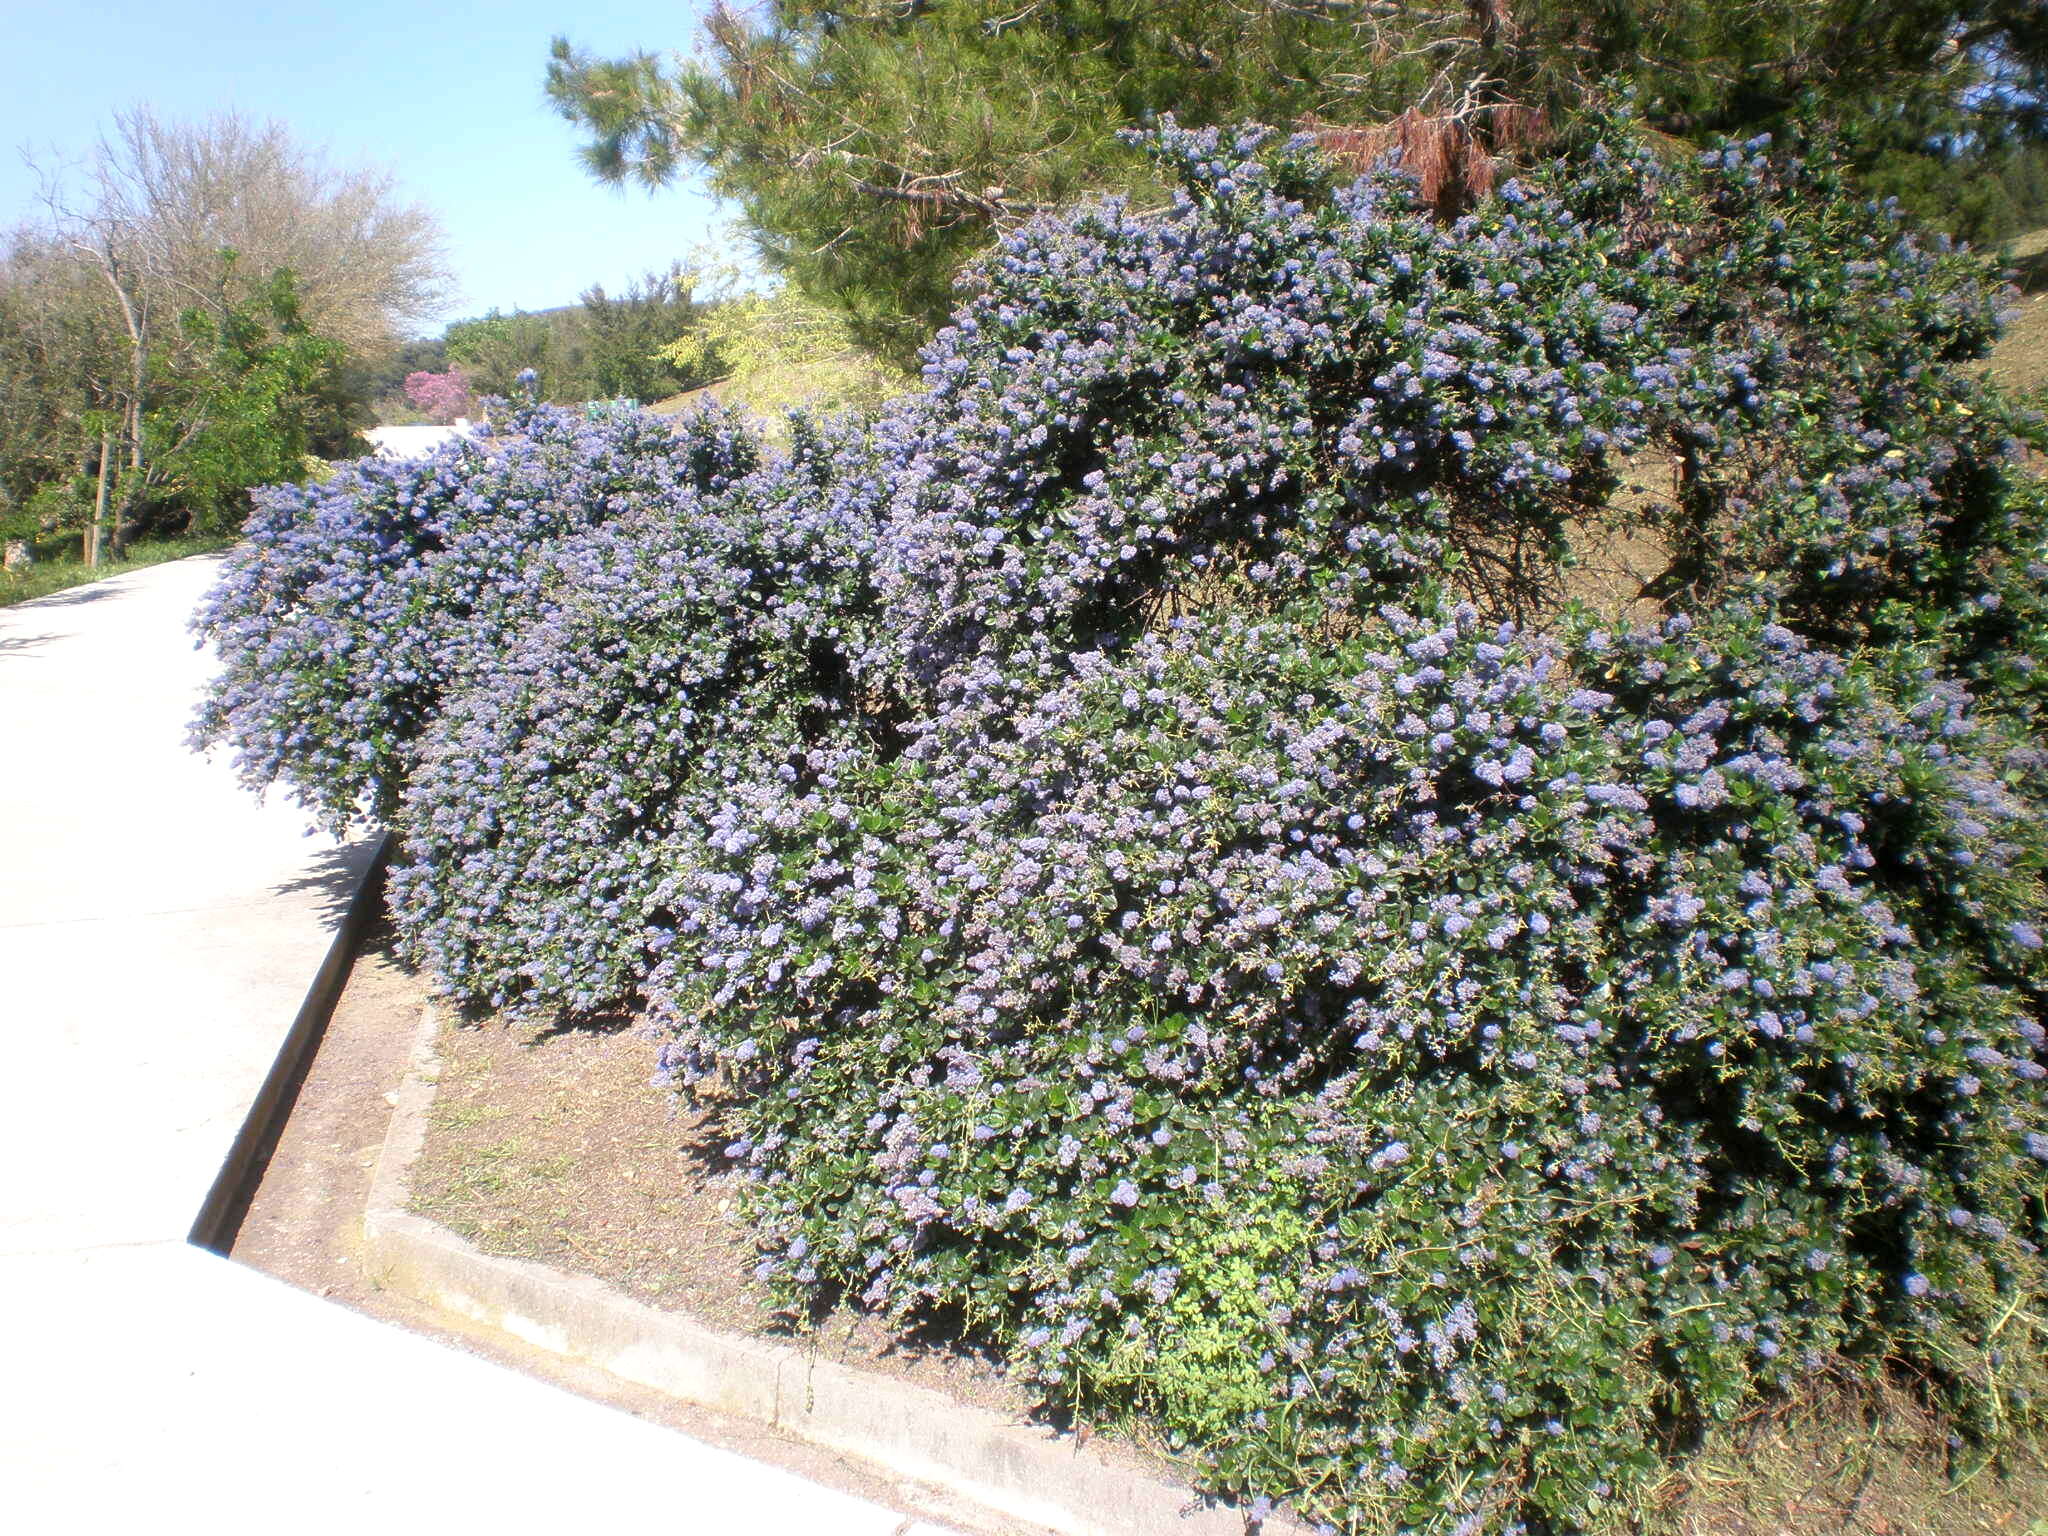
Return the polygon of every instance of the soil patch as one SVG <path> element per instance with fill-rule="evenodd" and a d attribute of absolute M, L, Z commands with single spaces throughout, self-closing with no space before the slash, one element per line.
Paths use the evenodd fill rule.
<path fill-rule="evenodd" d="M 1986 370 L 1993 379 L 2009 388 L 2032 389 L 2048 384 L 2048 228 L 2040 228 L 2010 243 L 2005 257 L 2018 282 L 2020 299 L 2008 330 L 1993 349 Z"/>
<path fill-rule="evenodd" d="M 382 927 L 370 933 L 363 954 L 355 961 L 275 1147 L 251 1175 L 256 1184 L 232 1241 L 231 1256 L 237 1261 L 366 1311 L 380 1295 L 362 1273 L 361 1219 L 374 1166 L 408 1062 L 408 1053 L 422 998 L 420 984 L 391 957 Z"/>
<path fill-rule="evenodd" d="M 2024 390 L 2037 388 L 2048 382 L 2048 292 L 2035 292 L 2023 296 L 2017 305 L 2009 330 L 1993 350 L 1985 370 L 1993 380 L 2009 388 Z"/>
<path fill-rule="evenodd" d="M 2020 1445 L 2002 1470 L 1957 1456 L 1949 1444 L 1949 1427 L 1902 1390 L 1860 1387 L 1821 1393 L 1795 1407 L 1757 1416 L 1709 1445 L 1672 1480 L 1667 1515 L 1651 1527 L 1657 1536 L 1784 1536 L 1830 1531 L 1856 1536 L 2048 1536 L 2048 1446 Z"/>
<path fill-rule="evenodd" d="M 646 1303 L 686 1314 L 718 1329 L 798 1344 L 838 1363 L 915 1382 L 1019 1421 L 1029 1417 L 1033 1400 L 991 1361 L 935 1341 L 929 1348 L 893 1337 L 878 1320 L 846 1309 L 810 1322 L 781 1315 L 752 1271 L 760 1258 L 739 1213 L 739 1175 L 720 1166 L 722 1142 L 706 1112 L 680 1105 L 649 1083 L 655 1048 L 633 1029 L 535 1031 L 488 1020 L 480 1024 L 444 1023 L 436 1046 L 442 1062 L 426 1146 L 411 1172 L 412 1210 L 460 1234 L 489 1254 L 533 1260 L 594 1275 Z"/>

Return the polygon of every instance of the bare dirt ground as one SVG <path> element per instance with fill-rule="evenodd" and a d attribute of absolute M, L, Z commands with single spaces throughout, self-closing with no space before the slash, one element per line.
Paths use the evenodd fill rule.
<path fill-rule="evenodd" d="M 419 1020 L 425 989 L 391 957 L 382 935 L 374 935 L 352 973 L 277 1145 L 268 1158 L 233 1241 L 231 1257 L 344 1306 L 543 1379 L 704 1441 L 974 1536 L 1040 1536 L 1038 1529 L 1002 1519 L 933 1489 L 750 1423 L 705 1411 L 440 1313 L 381 1288 L 364 1263 L 361 1226 L 372 1174 Z M 661 1102 L 643 1086 L 640 1096 Z"/>
<path fill-rule="evenodd" d="M 2015 388 L 2037 388 L 2048 382 L 2048 226 L 2012 241 L 2006 257 L 2020 295 L 2009 329 L 1993 351 L 1987 371 L 1995 380 Z"/>
<path fill-rule="evenodd" d="M 1946 1425 L 1896 1389 L 1860 1389 L 1821 1393 L 1811 1400 L 1755 1416 L 1697 1454 L 1668 1484 L 1666 1505 L 1647 1530 L 1658 1536 L 2020 1536 L 2048 1536 L 2048 1461 L 2041 1446 L 2021 1449 L 2003 1469 L 1952 1460 Z"/>
<path fill-rule="evenodd" d="M 872 1319 L 846 1310 L 799 1324 L 779 1313 L 752 1273 L 759 1256 L 738 1214 L 737 1176 L 723 1167 L 719 1152 L 726 1140 L 703 1112 L 683 1109 L 648 1083 L 654 1048 L 632 1030 L 535 1032 L 489 1022 L 477 1025 L 443 1021 L 436 1047 L 442 1061 L 426 1148 L 412 1171 L 413 1208 L 493 1254 L 528 1259 L 592 1274 L 652 1305 L 682 1312 L 715 1327 L 799 1344 L 841 1364 L 904 1378 L 1021 1421 L 1031 1412 L 1031 1397 L 1005 1380 L 994 1363 L 954 1348 L 905 1345 Z"/>

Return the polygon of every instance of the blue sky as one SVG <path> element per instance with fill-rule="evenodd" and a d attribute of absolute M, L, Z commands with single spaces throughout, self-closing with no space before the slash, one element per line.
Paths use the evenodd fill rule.
<path fill-rule="evenodd" d="M 17 151 L 27 146 L 41 159 L 81 157 L 114 110 L 145 103 L 167 118 L 201 118 L 226 109 L 285 122 L 300 143 L 326 148 L 333 163 L 393 168 L 405 198 L 433 208 L 444 226 L 456 290 L 444 320 L 514 306 L 533 309 L 571 302 L 594 281 L 616 288 L 638 273 L 667 264 L 719 232 L 724 222 L 715 204 L 694 187 L 657 193 L 611 191 L 591 182 L 574 160 L 577 131 L 548 108 L 541 88 L 549 40 L 556 32 L 603 53 L 690 47 L 697 33 L 700 0 L 631 1 L 592 8 L 567 0 L 495 0 L 492 4 L 406 3 L 402 0 L 205 5 L 186 0 L 0 0 L 0 226 L 33 216 L 36 184 Z"/>

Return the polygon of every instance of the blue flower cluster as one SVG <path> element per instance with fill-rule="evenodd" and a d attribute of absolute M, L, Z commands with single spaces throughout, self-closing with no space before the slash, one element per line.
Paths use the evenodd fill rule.
<path fill-rule="evenodd" d="M 200 729 L 333 820 L 367 809 L 403 834 L 392 902 L 405 940 L 456 998 L 534 1016 L 636 1009 L 661 1040 L 658 1079 L 720 1107 L 772 1281 L 797 1309 L 829 1295 L 991 1343 L 1055 1405 L 1143 1414 L 1256 1515 L 1284 1501 L 1328 1531 L 1571 1532 L 1621 1523 L 1677 1438 L 1850 1360 L 1921 1367 L 1967 1431 L 1991 1439 L 2041 1418 L 2043 1349 L 2014 1324 L 2048 1303 L 2048 905 L 2043 752 L 2048 502 L 2017 450 L 2040 429 L 1965 366 L 1993 333 L 1997 298 L 1964 254 L 1920 249 L 1830 170 L 1742 145 L 1667 169 L 1614 126 L 1454 225 L 1435 222 L 1394 168 L 1343 185 L 1307 144 L 1166 126 L 1146 141 L 1181 191 L 1165 208 L 1101 202 L 1017 231 L 925 359 L 926 388 L 873 421 L 795 422 L 789 451 L 767 455 L 730 419 L 573 421 L 530 409 L 481 444 L 268 497 L 203 622 L 226 666 Z M 1577 553 L 1614 534 L 1667 550 L 1668 575 L 1621 619 L 1572 599 Z M 1646 462 L 1669 471 L 1667 496 L 1636 494 Z"/>
<path fill-rule="evenodd" d="M 814 761 L 864 739 L 857 657 L 866 650 L 875 523 L 874 478 L 847 471 L 861 462 L 859 438 L 798 425 L 788 450 L 745 475 L 681 476 L 655 504 L 626 508 L 542 549 L 529 564 L 521 620 L 423 728 L 397 821 L 405 837 L 391 876 L 392 912 L 409 948 L 450 993 L 511 1013 L 594 1013 L 627 1007 L 670 933 L 663 887 L 676 863 L 704 864 L 738 847 L 733 834 L 715 834 L 735 794 L 761 783 L 795 794 L 815 781 Z"/>
<path fill-rule="evenodd" d="M 255 790 L 282 781 L 327 825 L 339 828 L 360 814 L 390 818 L 410 776 L 422 731 L 460 680 L 493 666 L 520 617 L 545 598 L 551 545 L 637 509 L 660 509 L 681 492 L 717 491 L 753 467 L 760 448 L 732 416 L 705 412 L 678 431 L 651 417 L 632 416 L 592 422 L 546 407 L 514 411 L 505 428 L 454 442 L 422 460 L 355 460 L 324 484 L 260 491 L 243 543 L 229 553 L 223 578 L 196 615 L 194 627 L 221 654 L 222 666 L 194 727 L 194 744 L 232 743 L 244 781 Z"/>

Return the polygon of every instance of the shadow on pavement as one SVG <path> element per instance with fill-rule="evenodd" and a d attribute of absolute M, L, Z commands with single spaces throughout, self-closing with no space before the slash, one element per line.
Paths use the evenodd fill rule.
<path fill-rule="evenodd" d="M 28 608 L 77 606 L 104 600 L 120 594 L 111 584 L 113 577 L 100 579 L 42 597 L 28 600 L 16 606 Z"/>
<path fill-rule="evenodd" d="M 348 912 L 351 900 L 376 849 L 379 839 L 372 835 L 323 852 L 317 856 L 311 870 L 304 875 L 273 887 L 275 893 L 281 895 L 316 893 L 321 920 L 331 925 L 339 922 Z"/>

